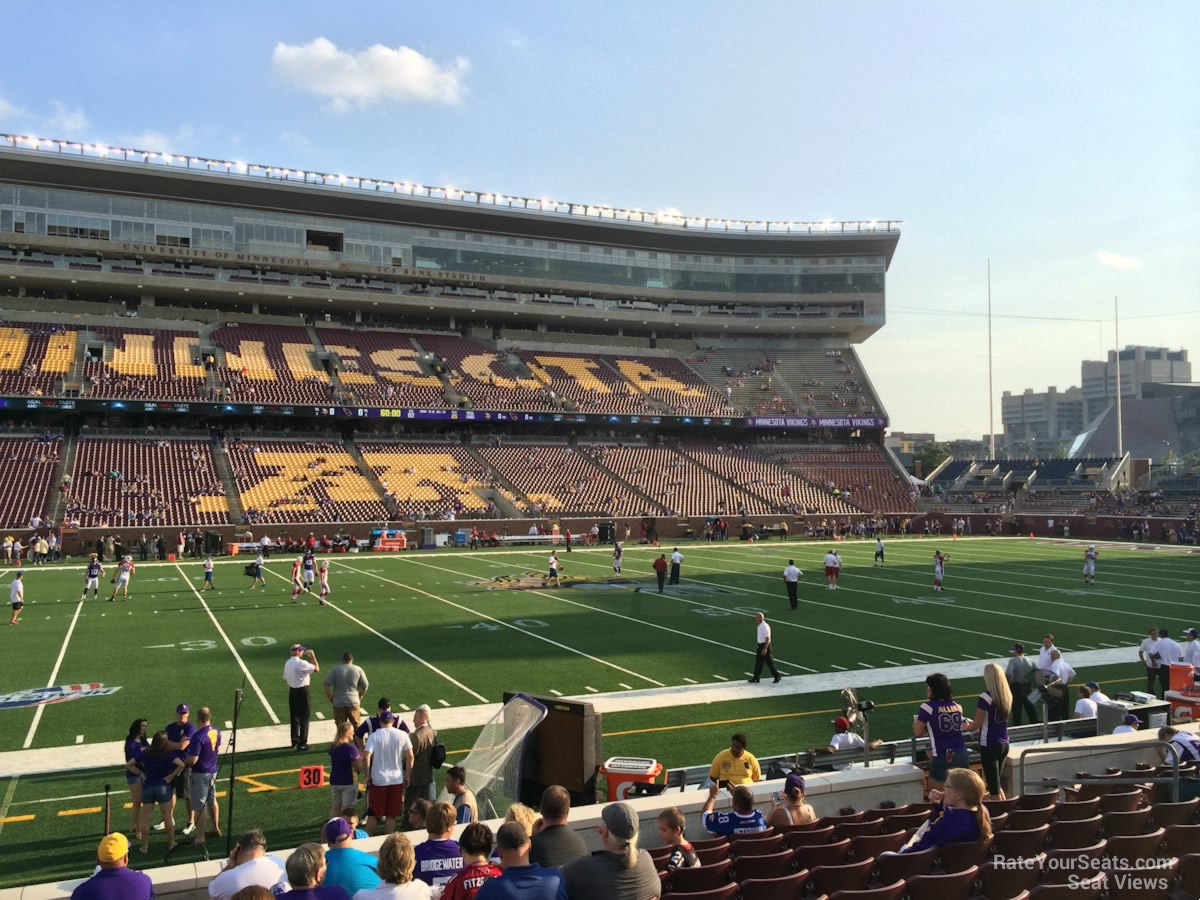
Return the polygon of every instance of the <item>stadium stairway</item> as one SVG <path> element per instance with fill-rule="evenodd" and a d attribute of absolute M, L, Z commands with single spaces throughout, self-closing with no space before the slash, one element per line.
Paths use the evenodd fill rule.
<path fill-rule="evenodd" d="M 305 328 L 314 349 L 314 360 L 327 372 L 331 382 L 339 395 L 343 397 L 351 397 L 352 393 L 341 380 L 338 370 L 338 366 L 334 364 L 333 355 L 325 346 L 317 330 L 314 326 L 306 324 Z"/>
<path fill-rule="evenodd" d="M 652 499 L 646 494 L 611 468 L 598 461 L 590 454 L 581 454 L 588 463 L 601 471 L 632 494 L 646 503 L 648 510 L 652 510 L 659 515 L 666 514 L 662 505 Z"/>
<path fill-rule="evenodd" d="M 525 518 L 528 514 L 527 510 L 532 507 L 532 502 L 527 495 L 516 486 L 509 478 L 490 463 L 470 444 L 469 440 L 462 445 L 464 449 L 483 471 L 490 471 L 495 479 L 502 485 L 504 491 L 489 490 L 483 494 L 494 503 L 504 516 L 514 518 Z M 517 501 L 524 505 L 524 509 L 517 506 Z"/>
<path fill-rule="evenodd" d="M 213 436 L 212 441 L 212 455 L 215 469 L 222 483 L 227 501 L 230 521 L 236 523 L 242 523 L 245 518 L 240 495 L 229 462 L 225 448 L 219 437 Z"/>
<path fill-rule="evenodd" d="M 66 494 L 58 489 L 66 472 L 73 470 L 78 440 L 75 435 L 66 432 L 64 436 L 58 463 L 54 471 L 54 475 L 48 488 L 48 493 L 44 507 L 47 519 L 53 522 L 60 522 L 63 509 L 66 499 Z"/>
<path fill-rule="evenodd" d="M 618 377 L 622 381 L 630 385 L 638 396 L 644 397 L 648 404 L 652 406 L 656 411 L 666 414 L 673 414 L 673 410 L 665 403 L 653 397 L 643 390 L 641 386 L 618 369 L 612 359 L 605 358 L 601 360 L 603 365 Z"/>
<path fill-rule="evenodd" d="M 361 451 L 351 438 L 344 438 L 343 444 L 347 452 L 353 459 L 368 482 L 378 495 L 390 515 L 396 515 L 395 505 L 387 498 L 387 490 L 373 467 L 364 458 Z"/>

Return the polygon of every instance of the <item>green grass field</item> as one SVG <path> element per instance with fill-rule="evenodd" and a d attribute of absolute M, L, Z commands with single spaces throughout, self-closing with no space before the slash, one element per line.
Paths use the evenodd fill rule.
<path fill-rule="evenodd" d="M 857 685 L 855 672 L 1003 656 L 1014 639 L 1036 646 L 1043 631 L 1053 631 L 1059 647 L 1074 652 L 1133 645 L 1149 624 L 1188 627 L 1200 578 L 1200 555 L 1102 545 L 1097 586 L 1083 587 L 1081 547 L 1006 538 L 937 542 L 950 556 L 944 594 L 931 590 L 930 540 L 889 541 L 885 568 L 873 568 L 871 542 L 840 544 L 845 566 L 840 590 L 826 591 L 818 568 L 825 543 L 685 544 L 684 585 L 661 596 L 629 585 L 493 590 L 474 582 L 544 570 L 548 551 L 448 552 L 336 557 L 332 570 L 333 608 L 289 604 L 288 560 L 272 560 L 266 590 L 250 591 L 240 563 L 217 565 L 217 591 L 197 595 L 203 577 L 199 564 L 138 566 L 129 603 L 79 602 L 83 566 L 46 567 L 28 572 L 22 626 L 0 630 L 0 694 L 54 685 L 101 683 L 120 691 L 40 708 L 0 708 L 0 751 L 70 746 L 86 756 L 90 743 L 122 739 L 130 720 L 142 715 L 158 727 L 170 720 L 176 702 L 212 706 L 218 727 L 226 722 L 234 688 L 248 682 L 241 722 L 246 727 L 286 721 L 287 703 L 281 669 L 292 641 L 314 647 L 324 665 L 349 648 L 371 678 L 370 700 L 382 694 L 410 708 L 424 702 L 435 708 L 499 701 L 505 689 L 571 695 L 744 679 L 753 661 L 753 611 L 764 609 L 773 623 L 777 657 L 788 674 L 830 673 L 828 692 L 606 714 L 605 754 L 648 755 L 672 767 L 707 762 L 735 729 L 749 732 L 757 754 L 782 753 L 826 742 L 840 687 Z M 103 820 L 96 810 L 104 782 L 123 790 L 121 771 L 97 770 L 0 781 L 0 886 L 86 873 Z M 295 791 L 297 765 L 327 759 L 316 745 L 308 758 L 289 751 L 265 751 L 240 757 L 236 829 L 261 824 L 276 848 L 309 839 L 327 811 L 327 793 Z M 876 736 L 902 738 L 923 692 L 916 683 L 874 688 Z M 561 552 L 565 577 L 612 576 L 608 551 Z M 1139 683 L 1136 666 L 1078 667 L 1082 676 L 1129 687 Z M 790 557 L 804 570 L 798 612 L 788 611 L 779 574 Z M 628 548 L 625 577 L 650 589 L 652 548 Z M 475 732 L 467 728 L 443 735 L 451 750 L 469 749 Z M 114 793 L 115 822 L 124 825 L 123 795 Z M 957 680 L 959 695 L 978 690 L 978 682 Z M 54 841 L 54 861 L 47 862 L 46 841 Z M 317 689 L 313 708 L 326 708 Z"/>

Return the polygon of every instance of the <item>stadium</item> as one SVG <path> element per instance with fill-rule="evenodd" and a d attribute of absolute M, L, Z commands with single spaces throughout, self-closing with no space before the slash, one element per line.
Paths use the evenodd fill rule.
<path fill-rule="evenodd" d="M 630 798 L 668 897 L 902 896 L 1051 897 L 1048 860 L 1136 855 L 1160 862 L 1178 896 L 1200 897 L 1194 769 L 1161 766 L 1155 727 L 1191 717 L 1190 679 L 1150 693 L 1135 649 L 1150 626 L 1181 630 L 1196 598 L 1195 477 L 1176 473 L 1140 493 L 1131 455 L 1048 460 L 950 458 L 916 479 L 883 442 L 890 420 L 856 348 L 886 325 L 886 275 L 900 244 L 901 221 L 744 221 L 647 212 L 113 146 L 0 134 L 0 398 L 4 583 L 23 600 L 0 662 L 0 897 L 64 897 L 91 872 L 104 833 L 138 831 L 122 753 L 128 721 L 157 723 L 206 708 L 225 737 L 217 784 L 224 838 L 184 835 L 170 852 L 160 832 L 130 864 L 151 874 L 158 897 L 206 896 L 228 853 L 224 840 L 261 828 L 274 854 L 316 839 L 328 817 L 329 754 L 341 705 L 322 698 L 318 679 L 348 653 L 369 679 L 352 718 L 369 715 L 384 694 L 407 729 L 422 706 L 495 827 L 513 801 L 536 807 L 545 787 L 567 787 L 573 827 L 595 851 L 603 813 L 656 763 L 662 775 Z M 1076 677 L 1045 685 L 1035 725 L 1015 726 L 1003 798 L 988 799 L 992 836 L 925 853 L 903 870 L 886 860 L 930 817 L 931 742 L 911 729 L 931 672 L 949 675 L 969 720 L 987 663 L 1006 665 L 1015 643 L 1037 652 L 1047 632 Z M 803 769 L 817 821 L 712 843 L 694 873 L 669 873 L 652 832 L 660 810 L 678 806 L 698 839 L 712 756 L 747 732 L 765 779 L 752 785 L 755 805 L 769 813 L 789 771 Z M 294 645 L 322 664 L 299 741 L 284 666 Z M 1077 685 L 1095 681 L 1146 733 L 1114 736 L 1105 711 L 1072 718 Z M 1038 860 L 1032 878 L 1004 880 L 999 853 Z M 754 626 L 761 615 L 773 626 L 766 678 Z M 1098 580 L 1079 577 L 1098 552 Z M 790 602 L 785 566 L 800 568 Z M 357 842 L 376 853 L 381 834 Z"/>

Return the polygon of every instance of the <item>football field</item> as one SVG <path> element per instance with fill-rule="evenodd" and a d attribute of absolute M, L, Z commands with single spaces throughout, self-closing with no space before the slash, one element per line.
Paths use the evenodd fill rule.
<path fill-rule="evenodd" d="M 139 565 L 128 601 L 110 602 L 107 570 L 100 601 L 81 601 L 82 565 L 27 568 L 25 609 L 20 626 L 0 630 L 0 751 L 119 741 L 133 718 L 147 717 L 153 726 L 169 721 L 176 703 L 211 706 L 218 726 L 229 720 L 232 691 L 245 683 L 241 726 L 287 722 L 287 690 L 280 673 L 293 641 L 314 648 L 323 667 L 333 666 L 348 649 L 369 675 L 371 699 L 384 693 L 404 710 L 426 702 L 435 709 L 499 701 L 506 689 L 561 696 L 743 680 L 754 665 L 753 613 L 762 609 L 773 624 L 776 657 L 784 674 L 828 673 L 853 686 L 855 671 L 1006 656 L 1014 640 L 1035 648 L 1048 630 L 1065 653 L 1134 645 L 1151 623 L 1181 629 L 1191 625 L 1200 578 L 1200 557 L 1179 549 L 1102 545 L 1096 586 L 1082 584 L 1082 545 L 1004 538 L 890 540 L 884 567 L 873 565 L 873 541 L 839 543 L 844 567 L 838 591 L 827 591 L 819 565 L 828 543 L 685 543 L 682 584 L 658 595 L 650 563 L 664 548 L 629 547 L 622 579 L 614 579 L 609 548 L 563 550 L 563 587 L 544 583 L 548 549 L 337 555 L 331 564 L 332 605 L 321 607 L 307 594 L 297 606 L 290 603 L 290 558 L 269 560 L 266 587 L 252 590 L 239 560 L 216 565 L 215 591 L 202 591 L 203 569 L 197 561 Z M 790 557 L 804 570 L 798 611 L 788 609 L 780 573 Z M 79 685 L 92 695 L 29 707 L 28 690 Z M 944 593 L 931 591 L 931 554 L 936 545 L 949 555 Z M 315 689 L 314 709 L 323 710 L 326 701 Z"/>

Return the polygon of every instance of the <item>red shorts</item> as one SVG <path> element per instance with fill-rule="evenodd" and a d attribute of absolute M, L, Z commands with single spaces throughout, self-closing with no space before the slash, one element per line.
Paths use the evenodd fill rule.
<path fill-rule="evenodd" d="M 378 817 L 385 818 L 391 818 L 403 815 L 404 809 L 404 785 L 377 786 L 373 784 L 368 791 L 368 803 L 372 812 Z"/>
<path fill-rule="evenodd" d="M 839 571 L 837 567 L 833 566 L 825 566 L 825 573 L 827 577 L 836 577 Z"/>

